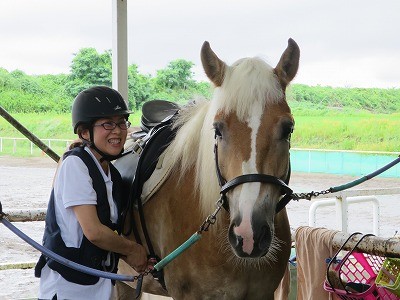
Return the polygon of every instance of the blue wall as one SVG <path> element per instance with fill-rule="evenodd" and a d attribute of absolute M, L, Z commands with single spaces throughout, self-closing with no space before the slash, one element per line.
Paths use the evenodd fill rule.
<path fill-rule="evenodd" d="M 295 149 L 291 149 L 291 161 L 292 171 L 316 173 L 324 173 L 348 175 L 359 176 L 364 176 L 382 167 L 396 159 L 398 157 L 398 153 L 361 152 L 337 151 L 315 150 Z M 400 177 L 400 163 L 381 174 L 380 177 Z"/>

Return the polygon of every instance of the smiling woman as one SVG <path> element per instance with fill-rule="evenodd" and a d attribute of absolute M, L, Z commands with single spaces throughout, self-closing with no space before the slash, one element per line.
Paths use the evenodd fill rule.
<path fill-rule="evenodd" d="M 126 206 L 126 201 L 123 197 L 121 175 L 110 162 L 121 155 L 127 135 L 127 130 L 130 124 L 128 118 L 130 113 L 123 98 L 116 90 L 103 86 L 95 86 L 78 94 L 73 103 L 72 110 L 72 121 L 74 131 L 81 141 L 71 145 L 71 150 L 64 154 L 56 174 L 48 205 L 43 243 L 44 247 L 76 263 L 95 269 L 116 273 L 119 257 L 139 272 L 145 271 L 147 265 L 147 257 L 144 247 L 121 236 L 122 224 L 122 213 Z M 73 270 L 42 254 L 35 268 L 35 276 L 40 277 L 39 299 L 108 299 L 112 296 L 113 285 L 110 279 L 101 278 Z"/>

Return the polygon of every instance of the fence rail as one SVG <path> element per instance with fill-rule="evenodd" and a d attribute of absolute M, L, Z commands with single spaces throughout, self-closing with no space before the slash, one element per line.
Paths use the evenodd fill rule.
<path fill-rule="evenodd" d="M 36 145 L 27 138 L 21 137 L 0 137 L 0 153 L 5 153 L 5 152 L 14 154 L 18 152 L 21 148 L 25 149 L 28 147 L 30 155 L 33 155 L 35 149 L 40 149 Z M 50 148 L 56 146 L 65 150 L 71 144 L 72 140 L 64 139 L 52 139 L 46 138 L 40 140 Z M 8 151 L 5 150 L 8 149 Z"/>
<path fill-rule="evenodd" d="M 336 215 L 336 226 L 338 230 L 345 233 L 349 233 L 349 218 L 348 213 L 350 204 L 359 203 L 372 203 L 372 211 L 371 215 L 373 219 L 372 222 L 372 232 L 379 237 L 380 231 L 380 225 L 379 221 L 380 217 L 380 205 L 376 196 L 381 195 L 400 195 L 400 188 L 379 188 L 377 189 L 366 189 L 360 190 L 358 189 L 341 191 L 327 195 L 321 195 L 317 197 L 318 201 L 314 201 L 309 208 L 309 227 L 317 227 L 316 214 L 317 216 L 317 209 L 321 207 L 334 206 Z"/>

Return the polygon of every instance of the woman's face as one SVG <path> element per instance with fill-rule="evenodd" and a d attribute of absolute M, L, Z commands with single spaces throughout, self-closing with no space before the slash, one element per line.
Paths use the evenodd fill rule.
<path fill-rule="evenodd" d="M 99 119 L 93 124 L 93 141 L 97 148 L 101 151 L 107 154 L 112 155 L 116 155 L 120 154 L 123 148 L 127 135 L 127 128 L 123 126 L 127 124 L 124 116 L 113 116 L 115 117 L 110 117 Z M 89 131 L 85 130 L 82 135 L 84 138 L 89 139 Z M 121 130 L 121 127 L 126 128 Z M 111 129 L 109 128 L 115 127 L 115 128 Z"/>

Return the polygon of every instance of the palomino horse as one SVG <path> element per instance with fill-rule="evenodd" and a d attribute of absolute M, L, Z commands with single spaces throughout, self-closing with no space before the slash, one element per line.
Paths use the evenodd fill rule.
<path fill-rule="evenodd" d="M 282 55 L 277 66 L 273 68 L 259 58 L 243 58 L 229 66 L 217 57 L 208 42 L 204 42 L 201 52 L 202 63 L 206 74 L 216 88 L 211 101 L 201 100 L 188 105 L 181 110 L 174 124 L 178 129 L 175 137 L 166 150 L 173 164 L 169 177 L 144 206 L 147 227 L 156 254 L 162 259 L 198 230 L 206 217 L 215 210 L 215 203 L 219 197 L 222 185 L 228 182 L 232 185 L 226 192 L 226 210 L 222 209 L 218 215 L 216 223 L 203 233 L 203 238 L 165 267 L 164 274 L 168 294 L 157 285 L 151 284 L 151 276 L 145 276 L 143 291 L 163 295 L 168 295 L 176 299 L 272 299 L 287 266 L 291 244 L 291 237 L 286 208 L 276 212 L 276 208 L 282 197 L 282 190 L 287 188 L 284 182 L 289 180 L 290 172 L 289 150 L 294 121 L 285 97 L 285 89 L 297 73 L 300 51 L 294 40 L 289 39 L 287 48 Z"/>

